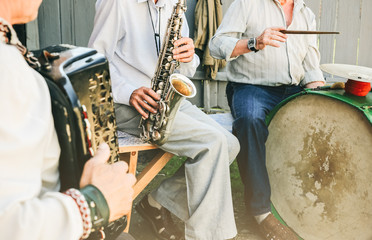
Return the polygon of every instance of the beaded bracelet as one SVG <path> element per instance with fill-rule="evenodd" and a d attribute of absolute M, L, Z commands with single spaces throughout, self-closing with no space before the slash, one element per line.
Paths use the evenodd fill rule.
<path fill-rule="evenodd" d="M 84 196 L 80 191 L 76 189 L 71 188 L 64 192 L 64 193 L 74 199 L 79 209 L 83 222 L 83 234 L 81 238 L 82 239 L 86 239 L 88 238 L 90 234 L 92 229 L 92 225 L 90 209 L 86 200 Z"/>

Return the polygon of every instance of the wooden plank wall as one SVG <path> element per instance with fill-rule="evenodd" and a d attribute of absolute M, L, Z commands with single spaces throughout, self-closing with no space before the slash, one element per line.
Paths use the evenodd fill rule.
<path fill-rule="evenodd" d="M 319 48 L 321 55 L 321 63 L 340 63 L 358 65 L 372 67 L 372 0 L 304 0 L 307 5 L 312 9 L 316 16 L 318 29 L 326 31 L 340 31 L 341 35 L 320 35 L 319 40 Z M 71 44 L 79 46 L 86 46 L 88 42 L 93 25 L 95 9 L 95 0 L 44 0 L 39 11 L 39 16 L 37 20 L 31 23 L 27 24 L 28 36 L 28 45 L 30 49 L 37 49 L 56 44 L 63 43 Z M 204 107 L 208 111 L 214 108 L 228 109 L 225 95 L 226 75 L 223 69 L 218 75 L 216 80 L 206 80 L 201 67 L 193 79 L 197 86 L 199 94 L 191 101 L 199 106 Z M 194 11 L 197 0 L 187 0 L 188 9 L 186 13 L 190 29 L 191 37 L 193 36 L 194 26 Z M 222 4 L 223 12 L 227 10 L 233 0 L 221 0 Z"/>
<path fill-rule="evenodd" d="M 93 26 L 95 10 L 95 0 L 43 0 L 39 10 L 38 20 L 27 24 L 29 48 L 34 49 L 43 48 L 52 45 L 64 43 L 65 44 L 70 44 L 78 46 L 86 46 L 88 42 Z M 37 25 L 37 29 L 35 29 L 35 25 Z"/>

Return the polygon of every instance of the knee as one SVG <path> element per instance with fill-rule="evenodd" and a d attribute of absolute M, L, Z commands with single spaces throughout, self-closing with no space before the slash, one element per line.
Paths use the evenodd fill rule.
<path fill-rule="evenodd" d="M 209 133 L 210 141 L 211 139 L 210 143 L 211 143 L 216 147 L 221 147 L 229 145 L 225 135 L 221 132 L 215 129 Z"/>
<path fill-rule="evenodd" d="M 240 150 L 240 144 L 238 139 L 232 134 L 230 134 L 227 138 L 228 150 L 229 158 L 229 162 L 230 164 L 234 161 Z"/>
<path fill-rule="evenodd" d="M 262 116 L 260 115 L 249 112 L 237 118 L 234 122 L 234 127 L 235 129 L 256 128 L 265 125 L 265 115 Z"/>
<path fill-rule="evenodd" d="M 239 141 L 233 134 L 229 133 L 227 134 L 219 131 L 215 131 L 210 135 L 211 139 L 213 139 L 213 149 L 226 149 L 224 150 L 228 152 L 229 161 L 230 165 L 234 160 L 238 154 L 240 150 L 240 146 Z"/>

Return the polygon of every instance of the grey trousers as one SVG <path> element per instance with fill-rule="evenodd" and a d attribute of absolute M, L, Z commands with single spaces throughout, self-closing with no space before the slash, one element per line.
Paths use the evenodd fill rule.
<path fill-rule="evenodd" d="M 240 149 L 238 140 L 229 132 L 187 100 L 183 100 L 174 120 L 172 132 L 165 144 L 159 148 L 176 155 L 187 157 L 184 167 L 184 171 L 179 171 L 173 176 L 162 182 L 160 186 L 151 193 L 152 197 L 164 207 L 185 222 L 185 239 L 216 240 L 233 238 L 237 233 L 234 216 L 231 191 L 229 165 L 234 160 Z M 140 132 L 138 126 L 141 117 L 134 108 L 126 105 L 115 104 L 116 117 L 119 130 L 138 136 Z"/>

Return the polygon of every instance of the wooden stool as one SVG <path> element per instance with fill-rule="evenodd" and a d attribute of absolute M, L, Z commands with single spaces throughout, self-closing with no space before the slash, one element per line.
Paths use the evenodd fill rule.
<path fill-rule="evenodd" d="M 138 152 L 148 150 L 154 149 L 158 149 L 156 145 L 145 143 L 139 138 L 129 134 L 122 132 L 118 131 L 119 148 L 120 158 L 128 163 L 129 167 L 129 173 L 135 174 L 137 181 L 134 187 L 134 199 L 138 196 L 151 181 L 161 170 L 166 164 L 173 156 L 173 154 L 163 151 L 159 149 L 160 153 L 157 153 L 141 172 L 136 177 L 137 164 L 138 156 Z M 127 228 L 123 231 L 128 232 L 129 230 L 130 223 L 131 217 L 131 210 L 127 216 Z"/>

